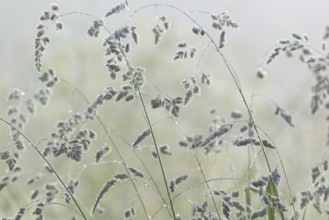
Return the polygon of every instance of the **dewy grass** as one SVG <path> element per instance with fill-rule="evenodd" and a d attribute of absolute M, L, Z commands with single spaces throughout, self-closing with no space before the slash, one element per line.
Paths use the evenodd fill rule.
<path fill-rule="evenodd" d="M 4 219 L 42 219 L 46 218 L 67 219 L 211 219 L 305 219 L 311 207 L 321 216 L 329 216 L 328 204 L 329 192 L 327 152 L 311 170 L 311 186 L 307 186 L 295 195 L 291 187 L 294 181 L 286 172 L 288 164 L 282 157 L 274 137 L 256 123 L 252 100 L 248 101 L 237 73 L 222 51 L 228 46 L 230 30 L 240 27 L 226 11 L 216 14 L 204 13 L 209 19 L 213 34 L 186 12 L 172 5 L 164 4 L 145 5 L 128 14 L 127 23 L 113 29 L 114 24 L 108 25 L 108 19 L 115 15 L 124 17 L 124 13 L 129 13 L 129 1 L 123 1 L 106 12 L 103 20 L 83 12 L 60 13 L 58 5 L 54 4 L 40 18 L 35 39 L 35 68 L 39 75 L 35 91 L 27 93 L 15 87 L 6 99 L 12 104 L 8 107 L 6 116 L 0 119 L 7 128 L 9 146 L 0 152 L 0 160 L 6 167 L 0 180 L 0 191 L 6 193 L 5 200 L 9 199 L 13 188 L 18 187 L 23 190 L 24 183 L 32 190 L 10 202 L 19 204 L 14 210 L 4 205 L 1 211 Z M 44 63 L 48 48 L 52 41 L 50 31 L 65 31 L 64 17 L 78 15 L 84 17 L 91 24 L 85 33 L 92 38 L 101 39 L 104 50 L 105 66 L 108 76 L 105 89 L 95 88 L 97 93 L 91 101 L 82 89 L 65 79 L 64 74 L 57 73 L 55 68 L 49 68 Z M 314 77 L 315 83 L 312 87 L 311 111 L 314 115 L 323 108 L 329 109 L 326 98 L 329 92 L 329 82 L 327 70 L 329 63 L 325 42 L 329 36 L 327 27 L 320 52 L 311 46 L 306 35 L 291 32 L 291 39 L 280 40 L 267 57 L 265 64 L 255 71 L 257 80 L 265 78 L 267 65 L 272 65 L 273 60 L 284 53 L 289 57 L 298 54 L 302 63 L 306 64 Z M 216 83 L 216 76 L 205 71 L 202 66 L 206 64 L 205 57 L 208 51 L 216 54 L 213 59 L 220 59 L 233 81 L 231 91 L 225 91 L 229 95 L 237 92 L 241 99 L 244 109 L 230 111 L 226 116 L 218 117 L 215 109 L 209 110 L 214 119 L 207 126 L 203 125 L 208 116 L 195 114 L 186 129 L 183 118 L 199 111 L 195 104 L 206 94 L 213 92 L 210 87 Z M 84 100 L 76 110 L 70 109 L 68 117 L 58 120 L 47 137 L 37 137 L 41 140 L 36 145 L 30 137 L 29 126 L 38 118 L 37 107 L 41 105 L 48 109 L 53 97 L 61 96 L 55 91 L 57 86 L 68 86 Z M 134 65 L 147 58 L 135 52 L 146 42 L 154 48 L 153 55 L 166 53 L 161 46 L 164 40 L 167 45 L 172 45 L 171 57 L 162 56 L 158 61 L 166 67 L 163 71 L 167 71 L 169 65 L 182 65 L 181 72 L 185 69 L 184 62 L 192 65 L 193 73 L 173 82 L 171 87 L 163 87 L 161 79 L 176 80 L 181 76 L 160 76 L 159 83 L 150 72 L 151 67 Z M 171 33 L 180 32 L 168 16 L 160 13 L 160 9 L 173 11 L 187 19 L 193 24 L 187 27 L 191 37 L 202 43 L 196 44 L 187 39 L 175 39 L 174 43 L 166 38 Z M 149 27 L 149 33 L 140 31 L 145 27 L 134 20 L 136 15 L 146 13 L 149 8 L 154 8 L 156 15 L 153 27 Z M 45 163 L 41 169 L 23 165 L 26 148 L 32 148 Z M 291 112 L 276 103 L 273 116 L 278 115 L 291 127 L 297 127 Z M 232 149 L 247 152 L 245 165 L 243 159 L 224 153 Z M 238 166 L 240 162 L 245 173 L 233 172 L 225 173 L 225 166 Z M 218 163 L 218 158 L 223 154 L 232 164 Z M 281 184 L 281 171 L 286 184 L 286 190 Z M 264 174 L 258 171 L 264 164 L 267 169 Z M 272 166 L 273 161 L 282 164 L 280 168 Z M 200 105 L 203 109 L 208 107 L 207 100 Z M 111 113 L 119 114 L 119 123 Z M 131 120 L 131 115 L 137 115 L 137 120 Z M 216 164 L 209 163 L 215 157 Z M 283 191 L 288 191 L 288 196 L 284 195 Z M 72 94 L 72 105 L 75 98 Z M 123 124 L 126 128 L 120 129 Z"/>

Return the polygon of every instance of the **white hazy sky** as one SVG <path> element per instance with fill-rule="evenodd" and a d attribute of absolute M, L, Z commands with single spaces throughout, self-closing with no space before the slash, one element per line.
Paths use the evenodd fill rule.
<path fill-rule="evenodd" d="M 255 66 L 261 57 L 277 40 L 288 37 L 290 32 L 307 33 L 312 42 L 319 44 L 324 33 L 325 26 L 329 24 L 328 8 L 329 4 L 329 0 L 315 0 L 311 1 L 305 0 L 278 0 L 274 1 L 266 0 L 192 0 L 148 0 L 129 0 L 131 10 L 133 10 L 146 4 L 155 3 L 168 3 L 179 7 L 187 11 L 196 10 L 212 12 L 220 12 L 226 9 L 232 17 L 240 24 L 241 29 L 231 37 L 240 45 L 241 51 L 246 54 L 232 54 L 231 60 L 239 59 L 242 56 L 246 63 L 249 63 Z M 101 17 L 114 5 L 120 2 L 116 0 L 94 0 L 90 1 L 84 0 L 35 0 L 31 1 L 15 0 L 1 0 L 0 7 L 0 74 L 1 78 L 10 78 L 9 75 L 23 74 L 19 66 L 32 65 L 31 55 L 33 52 L 33 37 L 38 19 L 44 10 L 47 9 L 49 4 L 54 2 L 58 4 L 61 12 L 80 11 L 87 12 L 95 15 Z M 154 18 L 154 14 L 151 13 L 150 17 Z"/>

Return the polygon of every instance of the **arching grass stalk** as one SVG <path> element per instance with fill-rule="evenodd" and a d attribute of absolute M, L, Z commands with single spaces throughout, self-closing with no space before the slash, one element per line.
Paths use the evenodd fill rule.
<path fill-rule="evenodd" d="M 154 186 L 152 187 L 154 187 L 161 198 L 161 200 L 165 203 L 167 203 L 162 194 L 159 187 L 158 186 L 155 181 L 150 171 L 147 167 L 143 160 L 142 159 L 136 152 L 135 150 L 134 153 L 146 171 L 152 182 Z M 116 133 L 129 147 L 130 145 L 124 137 L 117 133 Z M 165 209 L 169 212 L 169 215 L 171 215 L 170 211 L 169 209 Z M 163 208 L 162 206 L 161 210 Z"/>
<path fill-rule="evenodd" d="M 263 144 L 258 130 L 251 110 L 248 104 L 244 94 L 241 87 L 238 77 L 234 69 L 231 65 L 227 58 L 224 55 L 211 36 L 206 30 L 205 34 L 211 42 L 211 43 L 214 47 L 216 51 L 220 56 L 224 62 L 224 63 L 230 74 L 233 79 L 235 85 L 246 108 L 251 122 L 255 131 L 257 137 L 260 143 L 260 144 L 269 172 L 272 173 L 272 169 L 266 152 Z M 131 17 L 135 14 L 141 10 L 149 7 L 160 6 L 171 8 L 177 11 L 178 11 L 184 15 L 189 19 L 196 25 L 201 28 L 203 27 L 186 12 L 172 5 L 166 4 L 149 4 L 137 9 Z"/>
<path fill-rule="evenodd" d="M 229 181 L 233 181 L 248 182 L 244 179 L 236 178 L 215 178 L 213 179 L 209 179 L 205 181 L 203 181 L 188 187 L 182 191 L 178 193 L 174 196 L 171 198 L 174 200 L 185 193 L 186 193 L 191 190 L 203 185 L 206 183 L 218 181 L 225 181 L 223 180 Z"/>
<path fill-rule="evenodd" d="M 131 180 L 135 191 L 136 191 L 137 196 L 141 203 L 145 213 L 147 214 L 146 207 L 144 203 L 141 198 L 140 194 L 135 183 L 133 179 L 130 175 L 130 172 L 128 172 L 128 167 L 124 161 L 123 157 L 122 156 L 119 151 L 119 149 L 110 136 L 110 132 L 106 125 L 103 122 L 99 115 L 96 115 L 96 118 L 102 127 L 102 128 L 106 134 L 106 136 L 110 139 L 111 143 L 115 149 L 123 163 L 125 169 L 130 177 Z M 150 171 L 149 170 L 146 165 L 140 157 L 136 152 L 137 151 L 133 151 L 136 156 L 148 174 L 156 190 L 161 198 L 163 202 L 166 202 L 158 186 L 155 182 Z M 90 102 L 87 98 L 77 87 L 73 85 L 69 82 L 63 79 L 60 80 L 64 82 L 73 88 L 83 99 L 86 103 L 86 104 L 90 104 Z M 117 132 L 116 131 L 111 129 L 115 134 L 121 138 L 129 147 L 131 146 L 126 139 Z M 169 210 L 167 209 L 170 215 L 171 214 Z"/>
<path fill-rule="evenodd" d="M 165 184 L 166 191 L 170 205 L 170 209 L 172 213 L 172 218 L 176 219 L 175 218 L 175 215 L 176 216 L 173 204 L 169 190 L 168 182 L 167 179 L 163 164 L 161 158 L 159 149 L 155 136 L 153 129 L 153 127 L 147 112 L 143 97 L 140 89 L 136 82 L 134 74 L 132 74 L 134 78 L 133 78 L 132 82 L 134 85 L 135 90 L 137 91 L 139 99 L 140 100 L 144 116 L 146 120 L 146 122 L 151 134 L 153 143 L 158 157 L 157 157 L 161 171 L 162 176 Z M 121 47 L 116 43 L 118 48 L 120 51 L 129 70 L 133 72 L 135 70 L 134 69 L 130 63 Z M 102 26 L 111 37 L 113 35 L 109 29 L 103 24 L 102 25 Z"/>
<path fill-rule="evenodd" d="M 265 158 L 266 162 L 269 172 L 273 172 L 272 171 L 267 154 L 265 150 L 265 148 L 261 140 L 260 135 L 256 126 L 256 124 L 253 117 L 252 112 L 246 100 L 245 96 L 243 92 L 238 78 L 236 74 L 236 73 L 228 60 L 221 51 L 211 36 L 206 30 L 205 34 L 211 42 L 215 49 L 218 53 L 224 62 L 225 65 L 234 81 L 234 83 L 236 86 L 249 115 L 251 123 L 252 123 L 256 133 L 258 139 L 259 139 L 263 154 Z M 183 14 L 197 26 L 201 28 L 203 27 L 186 12 L 177 7 L 174 6 L 169 4 L 150 4 L 142 7 L 136 10 L 135 11 L 134 13 L 130 18 L 139 11 L 150 7 L 159 6 L 171 8 Z"/>
<path fill-rule="evenodd" d="M 231 65 L 228 60 L 221 51 L 209 33 L 205 32 L 205 35 L 209 38 L 211 43 L 214 47 L 217 53 L 219 54 L 233 79 L 236 86 L 238 90 L 244 104 L 248 112 L 249 117 L 261 146 L 261 149 L 266 161 L 267 167 L 270 173 L 272 173 L 271 165 L 270 165 L 268 157 L 263 144 L 261 140 L 260 135 L 253 116 L 251 109 L 248 104 L 246 100 L 245 96 L 243 92 L 238 78 L 233 67 Z M 155 147 L 157 153 L 159 152 L 155 136 L 152 127 L 144 102 L 139 86 L 136 85 L 135 88 L 138 93 L 141 103 L 143 110 L 144 116 L 150 130 Z M 203 27 L 197 23 L 188 13 L 174 6 L 166 4 L 151 4 L 142 7 L 134 12 L 134 14 L 143 9 L 149 7 L 155 7 L 162 6 L 171 8 L 177 10 L 188 18 L 196 25 L 201 28 Z M 173 207 L 171 199 L 169 190 L 167 186 L 166 176 L 164 170 L 161 159 L 162 158 L 158 157 L 159 162 L 164 180 L 165 180 L 166 188 L 168 196 L 171 206 L 173 215 L 175 213 Z M 124 51 L 119 47 L 129 69 L 133 70 L 126 57 Z M 102 24 L 105 30 L 111 35 L 110 31 Z M 289 186 L 287 178 L 286 180 Z M 277 190 L 275 190 L 275 191 L 277 195 Z M 286 179 L 286 174 L 285 177 Z"/>
<path fill-rule="evenodd" d="M 79 213 L 83 219 L 87 220 L 87 218 L 85 214 L 78 203 L 76 199 L 70 191 L 60 176 L 56 171 L 49 161 L 48 161 L 38 148 L 34 145 L 26 135 L 8 122 L 4 119 L 0 117 L 0 120 L 9 126 L 20 134 L 23 138 L 27 140 L 27 141 L 34 149 L 39 155 L 46 163 L 50 168 L 53 172 L 58 180 L 59 180 L 61 184 L 72 199 L 79 211 Z"/>
<path fill-rule="evenodd" d="M 286 182 L 288 188 L 290 199 L 291 197 L 291 203 L 293 208 L 294 216 L 297 217 L 297 213 L 295 205 L 293 201 L 292 202 L 293 198 L 292 191 L 289 183 L 287 173 L 284 165 L 283 162 L 282 158 L 278 150 L 275 147 L 275 151 L 279 159 L 283 172 L 284 178 Z M 269 140 L 273 143 L 273 142 L 269 136 L 265 131 L 260 128 L 258 128 L 262 130 L 262 131 Z"/>
<path fill-rule="evenodd" d="M 159 149 L 155 136 L 153 129 L 153 127 L 150 121 L 142 95 L 139 87 L 137 86 L 136 86 L 141 103 L 144 113 L 144 115 L 151 133 L 152 138 L 155 148 L 158 160 L 162 174 L 163 179 L 165 184 L 166 190 L 170 205 L 170 207 L 174 220 L 176 215 L 174 208 L 173 203 L 170 192 L 169 193 L 169 188 L 166 175 L 165 173 L 163 164 L 161 158 Z"/>
<path fill-rule="evenodd" d="M 255 131 L 257 137 L 260 143 L 262 153 L 264 156 L 267 166 L 269 172 L 272 173 L 272 169 L 264 146 L 261 140 L 260 134 L 259 132 L 252 113 L 251 109 L 248 104 L 245 96 L 243 92 L 237 75 L 234 69 L 231 65 L 227 58 L 224 55 L 213 39 L 207 31 L 205 31 L 205 35 L 207 36 L 211 43 L 214 47 L 216 51 L 220 56 L 224 62 L 225 65 L 228 70 L 241 97 L 249 116 L 249 119 L 252 124 Z M 184 15 L 196 25 L 201 28 L 203 27 L 193 18 L 186 12 L 182 10 L 181 9 L 169 4 L 150 4 L 142 7 L 136 10 L 135 11 L 134 13 L 130 18 L 140 11 L 146 8 L 151 7 L 156 7 L 161 6 L 171 8 L 179 12 Z M 283 167 L 284 175 L 290 193 L 291 199 L 292 197 L 289 181 L 288 181 L 287 177 L 281 157 L 279 157 L 280 162 L 282 167 Z M 274 184 L 275 192 L 276 196 L 278 196 L 277 186 L 275 185 Z M 296 217 L 296 212 L 294 207 L 294 214 Z M 276 149 L 278 156 L 279 156 L 278 152 Z"/>
<path fill-rule="evenodd" d="M 170 207 L 173 217 L 175 217 L 175 213 L 174 209 L 170 195 L 168 184 L 161 158 L 159 153 L 160 153 L 155 137 L 152 127 L 152 125 L 149 119 L 148 115 L 143 99 L 140 89 L 136 84 L 135 88 L 137 91 L 139 95 L 143 110 L 146 121 L 150 130 L 155 147 L 156 151 L 158 155 L 158 159 L 162 174 L 164 180 L 169 201 L 170 205 Z M 112 143 L 115 147 L 115 149 L 123 163 L 128 174 L 129 174 L 131 180 L 130 172 L 128 172 L 128 168 L 123 159 L 118 149 L 114 143 L 114 141 L 110 138 L 109 133 L 105 125 L 101 122 L 100 118 L 99 120 L 100 122 L 107 135 Z M 126 63 L 129 70 L 133 72 L 133 69 L 130 63 L 121 47 L 117 45 Z M 61 17 L 73 14 L 81 14 L 95 20 L 100 20 L 87 13 L 79 12 L 69 12 L 71 13 L 62 14 Z M 133 182 L 136 191 L 144 209 L 145 213 L 147 213 L 145 206 L 142 201 L 140 196 L 139 195 L 137 188 Z M 113 35 L 109 29 L 102 23 L 101 25 L 107 33 L 111 36 Z"/>
<path fill-rule="evenodd" d="M 111 137 L 109 132 L 105 125 L 99 117 L 100 116 L 97 116 L 98 120 L 101 124 L 106 133 L 107 138 L 109 139 L 116 152 L 118 155 L 124 166 L 125 170 L 129 177 L 139 200 L 140 201 L 145 215 L 146 215 L 147 219 L 149 219 L 148 213 L 145 205 L 143 201 L 136 185 L 125 161 L 123 158 L 123 157 L 114 141 Z"/>
<path fill-rule="evenodd" d="M 197 163 L 203 177 L 205 183 L 209 192 L 210 196 L 216 211 L 219 219 L 221 219 L 220 213 L 215 200 L 214 197 L 213 192 L 210 187 L 209 184 L 208 180 L 205 173 L 197 156 L 195 151 L 193 151 L 195 159 Z"/>
<path fill-rule="evenodd" d="M 127 165 L 123 157 L 114 141 L 111 137 L 110 133 L 100 117 L 97 115 L 96 114 L 96 118 L 100 124 L 111 144 L 114 148 L 115 151 L 118 155 L 120 159 L 121 160 L 126 172 L 130 179 L 134 189 L 136 193 L 138 198 L 141 203 L 143 210 L 147 218 L 148 218 L 148 213 L 145 205 L 143 201 L 136 185 L 130 173 Z M 89 101 L 80 90 L 73 85 L 67 81 L 62 79 L 62 81 L 71 86 L 75 89 L 84 100 L 87 104 L 91 103 Z"/>

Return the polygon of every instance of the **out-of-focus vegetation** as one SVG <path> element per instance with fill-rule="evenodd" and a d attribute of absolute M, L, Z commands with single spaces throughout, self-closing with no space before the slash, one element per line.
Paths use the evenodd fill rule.
<path fill-rule="evenodd" d="M 241 59 L 235 60 L 225 54 L 237 53 L 246 58 L 243 42 L 236 42 L 229 37 L 239 34 L 235 21 L 226 12 L 215 14 L 196 12 L 188 14 L 172 5 L 154 5 L 144 8 L 127 10 L 126 4 L 122 2 L 104 17 L 80 12 L 63 13 L 54 4 L 43 16 L 33 38 L 42 43 L 30 51 L 43 56 L 34 64 L 26 60 L 21 63 L 27 67 L 27 73 L 14 76 L 22 81 L 8 83 L 9 87 L 2 87 L 1 93 L 8 98 L 2 105 L 1 148 L 1 216 L 27 219 L 44 217 L 48 219 L 68 218 L 85 219 L 147 219 L 167 219 L 171 218 L 194 219 L 206 216 L 210 219 L 246 219 L 266 217 L 273 220 L 272 212 L 290 218 L 301 219 L 306 212 L 305 219 L 311 216 L 323 217 L 329 215 L 326 208 L 329 189 L 327 178 L 327 151 L 326 94 L 328 89 L 326 71 L 328 60 L 326 46 L 316 50 L 303 35 L 286 33 L 287 41 L 281 41 L 262 57 L 263 61 L 251 72 L 242 70 L 251 68 Z M 286 73 L 276 72 L 276 66 L 292 63 Z M 193 15 L 208 17 L 200 22 L 193 19 Z M 151 12 L 153 17 L 149 20 L 141 16 Z M 22 62 L 15 60 L 12 71 Z M 313 114 L 315 101 L 318 107 Z"/>

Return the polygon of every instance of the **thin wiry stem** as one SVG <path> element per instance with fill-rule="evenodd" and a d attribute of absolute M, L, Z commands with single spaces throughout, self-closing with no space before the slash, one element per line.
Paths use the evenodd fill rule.
<path fill-rule="evenodd" d="M 211 198 L 214 206 L 216 210 L 217 214 L 219 218 L 220 219 L 221 219 L 219 210 L 216 203 L 213 193 L 213 192 L 210 187 L 209 182 L 206 180 L 208 180 L 205 173 L 197 156 L 195 150 L 194 152 L 194 156 L 197 162 L 199 168 L 202 174 L 203 178 L 205 182 Z"/>
<path fill-rule="evenodd" d="M 173 200 L 177 198 L 185 193 L 186 193 L 191 190 L 203 185 L 206 183 L 208 183 L 218 181 L 225 181 L 223 180 L 231 181 L 248 182 L 247 180 L 238 178 L 215 178 L 213 179 L 208 179 L 193 185 L 194 186 L 190 186 L 182 191 L 178 193 L 174 196 L 173 197 L 172 196 Z"/>
<path fill-rule="evenodd" d="M 141 203 L 144 212 L 148 219 L 148 213 L 146 209 L 146 207 L 143 201 L 136 185 L 129 171 L 128 166 L 125 161 L 117 146 L 111 136 L 106 126 L 102 120 L 97 114 L 96 117 L 102 128 L 105 131 L 106 135 L 106 136 L 110 141 L 115 150 L 119 157 L 122 162 L 127 174 L 128 174 L 129 178 L 131 181 L 135 191 L 136 191 L 137 196 Z M 80 90 L 73 85 L 67 81 L 62 79 L 62 81 L 63 81 L 74 88 L 76 92 L 78 92 L 81 97 L 85 100 L 85 102 L 89 104 L 90 103 L 89 101 Z"/>
<path fill-rule="evenodd" d="M 252 112 L 248 104 L 244 94 L 241 87 L 238 77 L 234 69 L 227 58 L 224 55 L 211 36 L 206 30 L 204 34 L 208 37 L 215 49 L 218 53 L 224 62 L 224 63 L 233 79 L 236 86 L 244 104 L 246 108 L 251 121 L 254 127 L 257 137 L 260 141 L 260 143 L 264 157 L 265 157 L 266 162 L 269 172 L 273 172 L 272 171 L 267 154 L 265 150 L 265 148 L 262 142 L 255 122 L 253 117 Z M 201 28 L 202 26 L 193 18 L 186 12 L 182 10 L 181 9 L 169 4 L 158 4 L 156 5 L 171 8 L 178 11 L 184 15 L 189 19 L 196 25 Z M 143 9 L 150 7 L 154 7 L 154 4 L 150 4 L 142 7 L 136 10 L 135 10 L 134 14 L 130 16 L 130 19 L 138 12 Z"/>
<path fill-rule="evenodd" d="M 157 154 L 160 155 L 159 152 L 158 146 L 156 141 L 154 133 L 152 128 L 152 124 L 150 122 L 145 106 L 142 96 L 141 92 L 138 86 L 136 86 L 138 91 L 141 102 L 143 106 L 144 113 L 147 120 L 148 125 L 150 129 L 152 137 L 155 147 Z M 164 170 L 164 169 L 160 156 L 158 158 L 161 170 L 164 180 L 166 188 L 166 192 L 167 192 L 170 203 L 170 207 L 173 215 L 175 218 L 175 213 L 172 201 L 170 197 L 170 194 L 166 177 Z M 91 18 L 98 20 L 91 15 L 87 13 L 77 12 L 71 12 L 69 13 L 63 14 L 60 16 L 64 16 L 72 14 L 81 14 Z M 118 47 L 120 50 L 129 69 L 132 70 L 134 70 L 133 69 L 125 55 L 124 51 L 122 51 L 121 47 Z M 103 24 L 102 25 L 104 29 L 105 29 L 108 34 L 112 35 L 112 34 L 108 28 Z M 146 210 L 143 204 L 144 211 L 145 210 L 146 212 Z M 104 128 L 106 128 L 105 126 L 104 124 Z M 124 160 L 123 163 L 125 164 Z M 119 156 L 121 155 L 120 153 Z"/>
<path fill-rule="evenodd" d="M 258 139 L 260 143 L 263 155 L 264 155 L 267 166 L 268 169 L 270 173 L 272 173 L 272 169 L 266 152 L 263 144 L 253 116 L 244 94 L 237 75 L 234 69 L 228 60 L 221 51 L 213 39 L 207 31 L 205 31 L 205 34 L 209 39 L 224 62 L 224 63 L 228 70 L 236 86 L 249 115 L 251 123 L 252 123 Z M 178 11 L 184 15 L 189 19 L 196 25 L 201 28 L 202 26 L 186 12 L 172 5 L 166 4 L 157 4 L 157 6 L 159 6 L 168 7 Z M 139 11 L 145 8 L 152 7 L 154 7 L 154 4 L 150 4 L 142 7 L 136 10 L 135 11 L 134 13 L 130 18 L 134 15 Z"/>
<path fill-rule="evenodd" d="M 123 158 L 123 157 L 120 152 L 114 141 L 111 137 L 109 132 L 106 126 L 97 114 L 96 116 L 97 120 L 98 120 L 105 132 L 107 137 L 108 137 L 115 150 L 123 164 L 126 171 L 129 176 L 129 178 L 131 181 L 139 199 L 142 205 L 145 215 L 149 218 L 148 215 L 145 204 L 144 203 L 142 199 L 135 183 L 134 182 L 132 177 L 130 173 L 127 165 Z M 92 15 L 87 13 L 81 12 L 71 12 L 67 13 L 60 15 L 61 17 L 74 14 L 80 14 L 88 17 L 94 20 L 99 20 Z M 105 28 L 104 29 L 108 32 L 108 34 L 112 35 L 110 31 L 108 30 L 104 24 L 101 25 Z M 79 92 L 82 97 L 84 97 L 85 100 L 88 104 L 88 101 L 84 95 L 80 92 Z"/>
<path fill-rule="evenodd" d="M 69 194 L 80 213 L 80 214 L 83 218 L 83 219 L 87 220 L 87 218 L 85 214 L 78 203 L 76 199 L 67 187 L 66 185 L 60 176 L 51 164 L 45 157 L 42 153 L 31 141 L 26 135 L 11 124 L 4 119 L 0 117 L 0 120 L 6 124 L 19 133 L 22 137 L 28 141 L 28 142 L 34 149 L 39 155 L 47 164 L 53 172 L 64 188 L 68 194 Z"/>
<path fill-rule="evenodd" d="M 155 149 L 158 156 L 158 160 L 160 167 L 162 176 L 165 184 L 166 190 L 170 205 L 170 208 L 172 212 L 173 218 L 176 216 L 173 204 L 169 190 L 167 179 L 163 164 L 161 158 L 159 149 L 155 136 L 153 129 L 153 127 L 149 117 L 148 112 L 145 105 L 141 91 L 138 85 L 135 85 L 135 89 L 137 90 L 139 98 L 140 99 L 144 115 L 147 124 L 150 130 Z M 124 58 L 125 62 L 127 65 L 130 71 L 132 71 L 134 70 L 132 66 L 126 56 L 125 53 L 119 45 L 118 47 L 119 49 Z M 112 34 L 107 27 L 103 25 L 103 27 L 111 36 Z"/>
<path fill-rule="evenodd" d="M 272 172 L 271 165 L 270 165 L 268 157 L 260 137 L 260 135 L 253 117 L 252 112 L 247 102 L 243 92 L 238 78 L 233 68 L 227 59 L 216 45 L 216 44 L 208 33 L 205 34 L 209 37 L 209 38 L 216 49 L 216 50 L 220 55 L 224 62 L 231 75 L 238 90 L 245 106 L 247 109 L 250 119 L 252 123 L 257 136 L 260 141 L 261 148 L 266 161 L 267 166 L 269 171 Z M 149 126 L 151 131 L 152 136 L 155 146 L 157 153 L 158 151 L 156 141 L 152 128 L 144 103 L 141 92 L 138 86 L 136 86 L 137 90 L 139 94 L 140 100 L 142 104 L 144 115 Z M 146 8 L 152 6 L 156 7 L 160 6 L 164 6 L 176 9 L 185 15 L 190 19 L 196 24 L 201 27 L 196 21 L 185 12 L 174 6 L 165 4 L 158 4 L 156 3 L 151 5 L 147 5 L 135 11 L 135 13 L 144 8 Z M 159 161 L 165 180 L 164 170 L 162 166 L 162 163 L 160 158 L 159 157 Z M 167 189 L 168 194 L 170 202 L 171 202 L 169 190 Z M 285 176 L 286 180 L 288 184 L 288 181 L 286 175 Z M 127 63 L 128 67 L 131 68 L 128 62 Z M 281 158 L 279 157 L 280 161 L 282 162 Z M 165 183 L 167 184 L 166 180 Z"/>
<path fill-rule="evenodd" d="M 297 216 L 297 213 L 296 208 L 294 202 L 292 202 L 293 198 L 292 192 L 288 179 L 287 173 L 284 165 L 283 162 L 282 158 L 278 150 L 277 149 L 276 147 L 275 150 L 275 151 L 279 159 L 281 167 L 282 167 L 283 172 L 288 189 L 289 195 L 291 199 L 291 203 L 293 208 L 294 216 Z M 259 128 L 272 143 L 274 143 L 271 139 L 269 135 L 263 130 L 260 128 Z"/>
<path fill-rule="evenodd" d="M 64 204 L 57 202 L 49 202 L 51 203 L 47 203 L 47 205 L 43 207 L 45 208 L 49 206 L 54 205 L 62 206 L 71 210 L 81 216 L 81 215 L 78 210 L 75 209 L 65 204 Z M 26 206 L 27 208 L 27 210 L 32 209 L 35 204 L 41 201 L 45 200 L 47 199 L 41 199 L 33 201 Z M 54 198 L 59 198 L 63 199 L 63 197 L 56 197 Z M 32 207 L 27 207 L 30 206 Z"/>
<path fill-rule="evenodd" d="M 172 213 L 174 219 L 176 215 L 173 204 L 169 190 L 169 188 L 166 175 L 165 173 L 163 164 L 161 158 L 159 148 L 157 144 L 157 143 L 153 129 L 153 127 L 150 121 L 146 108 L 141 92 L 138 86 L 137 87 L 137 88 L 142 106 L 142 107 L 144 111 L 145 117 L 147 121 L 149 128 L 151 132 L 152 139 L 155 146 L 155 149 L 158 156 L 158 160 L 162 174 L 164 181 L 168 198 L 170 203 L 170 206 Z"/>
<path fill-rule="evenodd" d="M 147 167 L 145 163 L 136 151 L 133 151 L 136 156 L 146 171 L 148 175 L 149 175 L 151 180 L 154 185 L 155 188 L 157 192 L 161 198 L 161 199 L 165 204 L 166 202 L 160 190 L 160 189 L 156 183 L 150 171 Z M 130 145 L 125 138 L 116 132 L 117 136 L 118 135 L 129 147 Z M 166 210 L 170 211 L 167 209 L 166 209 Z"/>
<path fill-rule="evenodd" d="M 166 202 L 158 186 L 155 182 L 154 178 L 153 178 L 151 173 L 144 162 L 139 155 L 138 155 L 136 151 L 133 151 L 136 156 L 141 163 L 144 168 L 148 174 L 157 192 L 161 198 L 163 202 Z M 104 123 L 102 123 L 102 119 L 97 114 L 97 119 L 102 126 L 106 134 L 109 134 L 109 129 L 122 139 L 129 147 L 131 146 L 125 138 L 116 131 L 110 128 L 108 129 Z M 61 80 L 73 88 L 74 88 L 74 91 L 78 93 L 84 100 L 87 104 L 90 104 L 90 102 L 84 94 L 75 86 L 69 82 L 63 79 L 61 79 Z M 124 159 L 122 158 L 121 158 L 122 160 Z M 169 211 L 168 208 L 167 210 Z"/>

